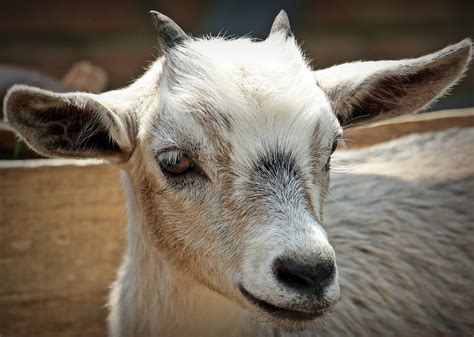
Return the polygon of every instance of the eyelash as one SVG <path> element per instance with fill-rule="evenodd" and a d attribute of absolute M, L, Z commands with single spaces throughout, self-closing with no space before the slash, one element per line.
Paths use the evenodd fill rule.
<path fill-rule="evenodd" d="M 161 164 L 162 163 L 164 164 L 173 165 L 177 163 L 183 158 L 184 154 L 182 151 L 176 150 L 170 150 L 165 152 L 161 153 L 156 156 L 157 161 Z"/>

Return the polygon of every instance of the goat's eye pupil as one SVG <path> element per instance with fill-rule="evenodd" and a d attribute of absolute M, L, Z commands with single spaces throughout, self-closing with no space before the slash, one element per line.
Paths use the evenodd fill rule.
<path fill-rule="evenodd" d="M 331 154 L 334 153 L 337 147 L 338 143 L 339 142 L 335 141 L 332 146 L 331 153 Z"/>
<path fill-rule="evenodd" d="M 194 162 L 188 157 L 184 155 L 183 155 L 171 161 L 164 161 L 160 163 L 161 168 L 168 173 L 172 175 L 181 175 L 191 171 L 194 169 Z"/>

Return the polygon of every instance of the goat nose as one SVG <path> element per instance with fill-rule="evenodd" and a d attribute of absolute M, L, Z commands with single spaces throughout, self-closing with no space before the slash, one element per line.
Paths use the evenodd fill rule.
<path fill-rule="evenodd" d="M 313 264 L 299 262 L 298 260 L 291 258 L 280 258 L 275 261 L 273 270 L 277 279 L 285 285 L 299 291 L 303 291 L 320 292 L 332 282 L 334 278 L 336 269 L 333 260 L 328 258 Z"/>

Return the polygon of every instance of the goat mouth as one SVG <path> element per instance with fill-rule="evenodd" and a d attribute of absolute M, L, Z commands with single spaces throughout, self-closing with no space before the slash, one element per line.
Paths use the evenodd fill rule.
<path fill-rule="evenodd" d="M 253 295 L 248 291 L 240 284 L 239 289 L 245 298 L 252 304 L 256 306 L 263 311 L 276 318 L 280 320 L 287 320 L 303 322 L 306 321 L 310 321 L 320 317 L 324 314 L 323 310 L 313 311 L 302 311 L 291 309 L 279 307 L 268 302 L 262 300 Z"/>

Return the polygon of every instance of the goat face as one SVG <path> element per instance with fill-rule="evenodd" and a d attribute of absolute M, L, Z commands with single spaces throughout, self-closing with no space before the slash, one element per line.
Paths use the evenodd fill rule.
<path fill-rule="evenodd" d="M 323 91 L 317 87 L 312 73 L 294 42 L 279 35 L 258 43 L 247 40 L 209 40 L 191 41 L 168 51 L 156 98 L 156 110 L 147 114 L 139 138 L 142 163 L 138 166 L 146 169 L 138 186 L 147 186 L 140 197 L 146 208 L 147 223 L 158 247 L 179 268 L 190 272 L 205 284 L 249 308 L 278 321 L 303 321 L 315 318 L 337 301 L 339 294 L 334 252 L 322 227 L 322 203 L 328 187 L 330 156 L 341 133 L 341 128 Z"/>
<path fill-rule="evenodd" d="M 393 116 L 422 108 L 452 85 L 464 73 L 471 56 L 471 41 L 466 40 L 430 55 L 410 60 L 351 63 L 314 72 L 310 69 L 289 29 L 287 17 L 283 12 L 277 18 L 267 39 L 258 42 L 247 39 L 226 40 L 221 38 L 191 39 L 173 22 L 161 14 L 155 13 L 163 55 L 142 78 L 127 88 L 99 95 L 81 93 L 59 94 L 24 86 L 17 86 L 10 90 L 5 100 L 5 112 L 11 124 L 32 147 L 46 156 L 103 157 L 126 170 L 134 195 L 132 199 L 144 220 L 141 228 L 147 235 L 145 248 L 167 260 L 176 271 L 216 291 L 283 329 L 290 330 L 303 329 L 337 302 L 339 291 L 335 254 L 323 229 L 322 206 L 329 185 L 329 162 L 343 128 L 351 122 Z"/>

